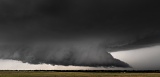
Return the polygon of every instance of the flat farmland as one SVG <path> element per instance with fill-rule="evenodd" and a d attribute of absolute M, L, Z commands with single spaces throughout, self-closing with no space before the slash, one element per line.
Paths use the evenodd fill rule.
<path fill-rule="evenodd" d="M 26 71 L 28 72 L 20 71 L 0 71 L 0 77 L 160 77 L 160 73 L 115 73 L 99 72 L 55 72 L 39 71 Z"/>

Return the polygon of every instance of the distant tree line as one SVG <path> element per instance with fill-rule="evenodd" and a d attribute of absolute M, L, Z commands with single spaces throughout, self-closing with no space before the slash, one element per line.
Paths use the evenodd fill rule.
<path fill-rule="evenodd" d="M 10 71 L 13 72 L 11 71 L 20 72 L 98 72 L 111 73 L 160 73 L 160 70 L 0 70 L 0 72 L 5 71 Z"/>

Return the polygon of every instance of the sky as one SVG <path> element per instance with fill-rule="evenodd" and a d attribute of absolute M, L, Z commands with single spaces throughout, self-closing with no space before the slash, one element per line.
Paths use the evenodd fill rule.
<path fill-rule="evenodd" d="M 156 56 L 159 54 L 160 31 L 159 22 L 160 18 L 159 11 L 160 7 L 157 1 L 153 0 L 97 0 L 45 0 L 1 0 L 0 3 L 0 40 L 0 63 L 2 64 L 1 69 L 32 69 L 44 69 L 49 70 L 50 68 L 57 69 L 96 69 L 128 69 L 149 70 L 160 69 L 158 65 L 158 60 L 160 57 Z"/>

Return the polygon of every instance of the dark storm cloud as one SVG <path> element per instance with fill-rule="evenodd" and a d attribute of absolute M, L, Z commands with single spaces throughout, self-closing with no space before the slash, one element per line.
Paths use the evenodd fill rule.
<path fill-rule="evenodd" d="M 97 43 L 93 44 L 87 43 L 82 42 L 77 44 L 75 43 L 59 42 L 51 42 L 47 44 L 45 43 L 33 43 L 30 45 L 2 45 L 0 48 L 0 57 L 1 59 L 5 59 L 20 60 L 20 61 L 29 63 L 34 64 L 39 64 L 43 63 L 55 65 L 62 65 L 69 66 L 67 65 L 81 66 L 85 66 L 100 67 L 98 66 L 109 67 L 113 66 L 120 67 L 130 67 L 128 64 L 117 59 L 115 59 L 110 55 L 112 54 L 107 53 L 104 48 L 99 47 L 98 48 Z"/>
<path fill-rule="evenodd" d="M 108 66 L 129 67 L 129 65 L 119 60 L 113 58 L 108 52 L 113 51 L 124 49 L 129 49 L 145 47 L 149 45 L 152 45 L 159 41 L 151 42 L 158 37 L 151 37 L 160 35 L 159 29 L 159 18 L 160 16 L 157 10 L 159 9 L 158 2 L 151 0 L 97 0 L 61 0 L 1 0 L 0 3 L 0 21 L 1 24 L 0 29 L 0 33 L 1 51 L 0 57 L 4 59 L 13 59 L 31 63 L 36 64 L 41 63 L 67 65 L 95 66 Z M 148 41 L 143 41 L 144 38 Z"/>

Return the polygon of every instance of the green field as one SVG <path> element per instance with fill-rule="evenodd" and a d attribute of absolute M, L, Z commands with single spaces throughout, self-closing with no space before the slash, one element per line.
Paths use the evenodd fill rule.
<path fill-rule="evenodd" d="M 42 72 L 44 71 L 36 72 L 30 72 L 32 71 L 28 72 L 24 72 L 12 71 L 1 71 L 0 73 L 0 77 L 160 77 L 160 73 L 107 73 L 101 72 L 103 73 L 97 72 L 99 73 L 95 72 L 96 73 L 92 72 Z"/>

